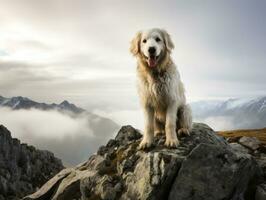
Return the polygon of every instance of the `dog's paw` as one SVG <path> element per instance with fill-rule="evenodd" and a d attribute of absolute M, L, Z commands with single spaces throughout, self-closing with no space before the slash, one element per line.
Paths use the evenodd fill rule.
<path fill-rule="evenodd" d="M 180 128 L 177 133 L 178 133 L 178 136 L 189 136 L 190 134 L 189 130 L 186 128 Z"/>
<path fill-rule="evenodd" d="M 149 139 L 143 138 L 140 144 L 139 145 L 139 149 L 146 149 L 152 146 L 152 139 Z"/>
<path fill-rule="evenodd" d="M 167 138 L 166 137 L 165 146 L 173 148 L 176 148 L 179 144 L 179 140 L 176 138 L 169 138 L 171 139 Z"/>

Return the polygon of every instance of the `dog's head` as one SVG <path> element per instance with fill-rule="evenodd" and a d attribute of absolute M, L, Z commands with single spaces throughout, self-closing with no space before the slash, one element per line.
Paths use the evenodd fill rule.
<path fill-rule="evenodd" d="M 170 37 L 170 36 L 165 30 L 155 28 L 157 29 L 146 30 L 148 31 L 142 31 L 138 32 L 133 40 L 132 39 L 130 50 L 133 55 L 136 56 L 149 67 L 151 68 L 155 68 L 160 65 L 160 64 L 171 52 L 171 51 L 174 47 L 173 43 Z"/>

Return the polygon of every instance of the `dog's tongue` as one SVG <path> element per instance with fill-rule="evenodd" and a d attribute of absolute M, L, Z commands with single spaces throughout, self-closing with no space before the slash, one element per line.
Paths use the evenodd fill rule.
<path fill-rule="evenodd" d="M 148 63 L 150 68 L 151 67 L 155 67 L 156 65 L 156 59 L 152 58 L 149 58 Z"/>

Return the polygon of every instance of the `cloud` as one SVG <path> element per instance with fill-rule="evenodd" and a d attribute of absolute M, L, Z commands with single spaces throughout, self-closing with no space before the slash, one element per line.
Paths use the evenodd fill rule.
<path fill-rule="evenodd" d="M 206 123 L 204 124 L 206 124 L 212 128 L 217 131 L 228 130 L 236 129 L 236 125 L 233 120 L 233 117 L 227 116 L 211 116 L 209 117 L 198 119 L 193 120 L 196 122 Z"/>
<path fill-rule="evenodd" d="M 78 116 L 74 118 L 56 111 L 43 111 L 34 109 L 28 110 L 11 110 L 7 108 L 0 108 L 0 123 L 7 127 L 11 132 L 13 137 L 20 139 L 23 142 L 38 147 L 36 148 L 52 151 L 58 158 L 62 159 L 65 165 L 75 165 L 85 160 L 93 153 L 97 150 L 99 146 L 104 144 L 109 139 L 114 136 L 113 132 L 108 132 L 104 135 L 93 132 L 92 128 L 88 119 L 86 116 Z"/>
<path fill-rule="evenodd" d="M 144 126 L 144 118 L 143 113 L 140 109 L 136 110 L 119 110 L 103 109 L 105 110 L 94 109 L 93 112 L 94 113 L 99 115 L 108 117 L 109 118 L 116 122 L 117 124 L 124 125 L 131 125 L 136 128 L 140 130 L 143 130 Z"/>

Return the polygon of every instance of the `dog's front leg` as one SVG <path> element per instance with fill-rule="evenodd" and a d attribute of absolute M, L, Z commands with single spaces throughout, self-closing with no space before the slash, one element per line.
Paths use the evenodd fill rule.
<path fill-rule="evenodd" d="M 166 114 L 166 126 L 165 124 L 166 140 L 165 145 L 169 147 L 177 147 L 179 143 L 178 138 L 177 140 L 176 129 L 177 111 L 178 106 L 177 105 L 176 103 L 173 103 L 168 106 Z"/>
<path fill-rule="evenodd" d="M 141 142 L 139 147 L 140 149 L 144 149 L 150 147 L 152 144 L 154 136 L 154 109 L 149 106 L 145 106 L 144 109 L 145 127 L 143 138 Z"/>

